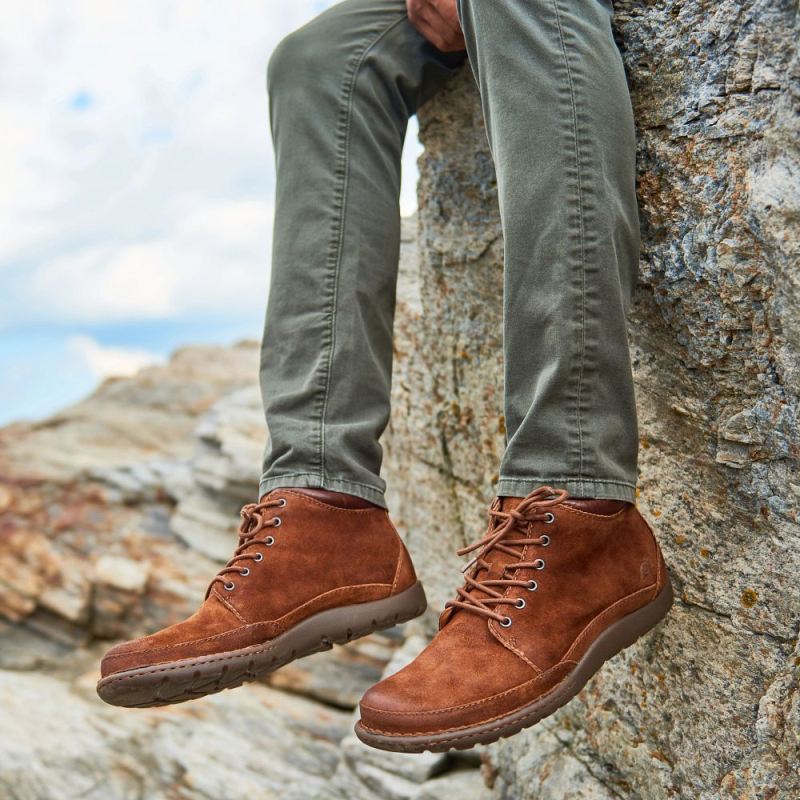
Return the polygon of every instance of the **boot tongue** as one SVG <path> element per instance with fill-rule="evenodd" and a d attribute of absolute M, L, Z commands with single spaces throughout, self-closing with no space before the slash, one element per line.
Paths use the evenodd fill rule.
<path fill-rule="evenodd" d="M 508 512 L 517 508 L 524 498 L 522 497 L 498 497 L 492 507 L 498 507 L 500 511 Z"/>

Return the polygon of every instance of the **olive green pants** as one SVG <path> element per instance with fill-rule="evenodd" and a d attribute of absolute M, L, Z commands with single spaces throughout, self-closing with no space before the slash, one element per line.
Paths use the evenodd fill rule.
<path fill-rule="evenodd" d="M 505 249 L 503 323 L 507 441 L 496 490 L 499 495 L 523 495 L 544 482 L 579 496 L 634 500 L 638 437 L 626 321 L 638 264 L 639 233 L 635 189 L 635 130 L 621 58 L 612 37 L 610 3 L 600 0 L 458 0 L 470 66 L 479 88 L 489 143 L 496 170 Z M 404 0 L 345 0 L 283 39 L 270 58 L 267 75 L 277 174 L 272 273 L 261 360 L 261 383 L 269 434 L 260 491 L 287 486 L 319 487 L 350 493 L 385 506 L 379 439 L 389 419 L 393 324 L 400 232 L 399 200 L 401 153 L 409 117 L 453 75 L 467 54 L 438 52 L 408 22 Z"/>

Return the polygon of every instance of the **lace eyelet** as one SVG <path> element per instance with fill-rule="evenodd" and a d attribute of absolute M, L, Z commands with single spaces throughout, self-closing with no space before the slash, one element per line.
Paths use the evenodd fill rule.
<path fill-rule="evenodd" d="M 285 507 L 287 504 L 287 502 L 285 498 L 281 498 L 278 500 L 279 506 L 280 507 Z"/>
<path fill-rule="evenodd" d="M 264 544 L 269 547 L 273 546 L 275 542 L 275 541 L 274 537 L 270 536 L 269 536 L 264 540 Z M 263 555 L 262 553 L 262 557 L 263 559 Z"/>
<path fill-rule="evenodd" d="M 540 559 L 536 559 L 533 563 L 534 568 L 538 570 L 541 570 L 545 568 L 545 562 L 543 559 L 539 558 Z"/>
<path fill-rule="evenodd" d="M 240 573 L 242 577 L 246 577 L 250 575 L 250 569 L 246 567 L 240 571 Z"/>
<path fill-rule="evenodd" d="M 515 602 L 515 607 L 519 609 L 524 609 L 526 605 L 526 601 L 522 598 L 518 598 Z"/>
<path fill-rule="evenodd" d="M 227 582 L 223 584 L 224 588 L 229 592 L 234 590 L 235 588 L 235 583 L 231 581 L 232 582 Z"/>
<path fill-rule="evenodd" d="M 550 541 L 551 541 L 549 536 L 545 534 L 540 537 L 541 540 L 540 543 L 541 546 L 546 547 L 550 545 Z"/>
<path fill-rule="evenodd" d="M 282 522 L 281 518 L 276 516 L 271 521 L 274 527 L 279 527 L 282 523 Z"/>
<path fill-rule="evenodd" d="M 537 581 L 533 580 L 529 580 L 528 582 L 527 589 L 529 591 L 535 591 L 538 589 L 538 585 Z"/>
<path fill-rule="evenodd" d="M 506 616 L 499 623 L 502 627 L 507 628 L 511 627 L 512 623 L 512 619 L 510 617 Z"/>
<path fill-rule="evenodd" d="M 264 559 L 263 553 L 259 552 L 254 556 L 254 561 L 259 562 L 260 562 Z"/>
<path fill-rule="evenodd" d="M 555 515 L 551 512 L 547 512 L 545 518 L 545 523 L 547 524 L 551 524 L 556 521 L 555 520 Z"/>

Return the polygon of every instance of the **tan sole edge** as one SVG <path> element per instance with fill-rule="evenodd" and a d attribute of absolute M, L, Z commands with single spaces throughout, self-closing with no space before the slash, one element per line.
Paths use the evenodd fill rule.
<path fill-rule="evenodd" d="M 418 581 L 414 586 L 396 595 L 384 599 L 327 610 L 310 617 L 279 636 L 264 643 L 237 650 L 132 669 L 110 675 L 98 681 L 97 692 L 101 699 L 112 705 L 132 708 L 160 706 L 178 703 L 239 686 L 274 671 L 296 659 L 332 648 L 334 643 L 343 644 L 369 634 L 415 618 L 425 611 L 427 603 L 422 585 Z"/>
<path fill-rule="evenodd" d="M 405 753 L 443 752 L 453 749 L 464 750 L 479 744 L 488 744 L 517 733 L 523 729 L 534 725 L 557 710 L 575 697 L 605 662 L 632 644 L 651 629 L 667 614 L 673 603 L 672 587 L 669 581 L 656 598 L 648 604 L 613 624 L 598 636 L 578 664 L 561 683 L 534 701 L 490 722 L 465 727 L 438 734 L 412 735 L 375 734 L 362 726 L 360 720 L 355 725 L 355 733 L 363 743 L 379 749 Z"/>

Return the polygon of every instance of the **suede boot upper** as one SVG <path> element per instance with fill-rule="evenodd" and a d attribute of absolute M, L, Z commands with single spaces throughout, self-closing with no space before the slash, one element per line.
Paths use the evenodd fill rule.
<path fill-rule="evenodd" d="M 409 556 L 384 509 L 359 500 L 356 508 L 325 501 L 299 489 L 275 489 L 257 503 L 243 507 L 238 546 L 231 561 L 212 580 L 201 608 L 191 617 L 154 634 L 112 647 L 103 659 L 101 667 L 102 677 L 125 670 L 243 648 L 272 639 L 320 611 L 387 598 L 417 583 Z"/>
<path fill-rule="evenodd" d="M 554 690 L 579 662 L 598 635 L 614 623 L 653 600 L 668 580 L 659 548 L 646 522 L 633 505 L 617 501 L 569 501 L 564 493 L 544 487 L 525 498 L 498 498 L 489 510 L 490 522 L 484 539 L 459 554 L 478 553 L 455 600 L 448 603 L 440 619 L 440 630 L 431 643 L 411 664 L 370 689 L 361 701 L 361 725 L 365 731 L 390 736 L 453 732 L 452 746 L 457 746 L 458 729 L 491 722 Z"/>

